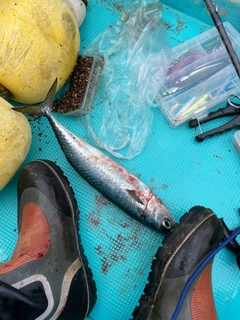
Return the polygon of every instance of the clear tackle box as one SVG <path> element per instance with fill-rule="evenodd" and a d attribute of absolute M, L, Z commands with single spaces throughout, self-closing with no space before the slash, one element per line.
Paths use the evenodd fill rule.
<path fill-rule="evenodd" d="M 207 115 L 209 110 L 227 98 L 230 94 L 236 94 L 240 92 L 240 81 L 230 59 L 216 28 L 214 27 L 209 30 L 204 32 L 189 40 L 173 48 L 172 49 L 172 56 L 166 76 L 160 85 L 156 99 L 156 103 L 168 121 L 171 127 L 176 127 L 190 119 L 195 118 L 201 119 Z M 240 35 L 236 30 L 229 22 L 225 22 L 224 26 L 236 53 L 240 58 Z"/>

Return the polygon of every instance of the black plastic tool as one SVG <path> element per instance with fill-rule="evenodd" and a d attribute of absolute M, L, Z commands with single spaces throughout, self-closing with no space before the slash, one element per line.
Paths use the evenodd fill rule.
<path fill-rule="evenodd" d="M 233 128 L 240 127 L 240 103 L 239 103 L 233 102 L 230 99 L 234 97 L 240 101 L 240 97 L 235 95 L 233 95 L 229 97 L 227 104 L 225 108 L 221 108 L 216 111 L 212 112 L 209 113 L 208 116 L 200 120 L 198 119 L 194 119 L 189 121 L 189 127 L 192 128 L 202 124 L 210 121 L 216 119 L 229 116 L 236 116 L 236 117 L 223 125 L 208 131 L 200 134 L 195 137 L 197 141 L 201 142 L 207 137 L 209 137 L 219 133 L 224 133 L 222 132 L 230 130 Z"/>

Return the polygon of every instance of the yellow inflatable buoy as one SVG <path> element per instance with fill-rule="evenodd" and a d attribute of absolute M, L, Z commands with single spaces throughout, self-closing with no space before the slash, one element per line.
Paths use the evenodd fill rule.
<path fill-rule="evenodd" d="M 8 183 L 21 165 L 25 159 L 28 153 L 30 146 L 32 138 L 31 128 L 27 119 L 24 115 L 12 110 L 12 106 L 2 98 L 0 98 L 0 191 Z"/>
<path fill-rule="evenodd" d="M 63 0 L 23 0 L 19 1 L 5 0 L 0 0 L 0 85 L 6 88 L 11 94 L 12 99 L 25 104 L 31 104 L 43 101 L 45 98 L 49 89 L 56 78 L 58 78 L 58 89 L 63 85 L 71 73 L 76 62 L 79 50 L 80 42 L 80 34 L 76 20 L 68 5 Z"/>

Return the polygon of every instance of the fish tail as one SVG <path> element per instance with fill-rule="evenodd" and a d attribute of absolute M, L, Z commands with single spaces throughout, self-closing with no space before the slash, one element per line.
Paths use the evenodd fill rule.
<path fill-rule="evenodd" d="M 51 111 L 57 86 L 57 79 L 56 79 L 50 89 L 46 97 L 46 98 L 43 102 L 36 104 L 17 107 L 12 108 L 12 110 L 33 116 L 51 116 Z"/>

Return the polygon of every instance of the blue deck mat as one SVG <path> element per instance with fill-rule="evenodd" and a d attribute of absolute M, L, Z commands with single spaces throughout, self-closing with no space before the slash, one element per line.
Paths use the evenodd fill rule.
<path fill-rule="evenodd" d="M 152 260 L 162 241 L 162 235 L 138 223 L 107 200 L 78 175 L 66 160 L 47 120 L 43 118 L 31 122 L 33 133 L 33 140 L 30 152 L 24 164 L 35 159 L 49 159 L 56 162 L 66 174 L 74 190 L 81 212 L 81 223 L 80 232 L 87 257 L 97 285 L 97 302 L 89 318 L 96 320 L 129 320 L 146 283 Z M 150 136 L 143 152 L 132 160 L 115 160 L 136 175 L 156 193 L 164 202 L 177 220 L 194 205 L 201 205 L 211 208 L 219 218 L 223 217 L 230 229 L 236 228 L 240 223 L 239 209 L 240 205 L 240 158 L 232 144 L 234 130 L 207 140 L 200 144 L 194 140 L 195 132 L 185 124 L 172 130 L 159 110 L 153 108 L 154 120 Z M 219 319 L 239 319 L 240 309 L 240 271 L 237 267 L 234 255 L 225 248 L 215 258 L 213 266 L 213 288 Z M 0 237 L 0 263 L 6 262 L 10 258 L 17 240 L 17 208 L 16 187 L 19 170 L 15 177 L 0 193 L 1 202 L 0 211 L 1 232 Z M 117 20 L 124 1 L 91 0 L 89 4 L 86 20 L 81 27 L 82 48 L 90 43 L 96 36 Z M 164 5 L 163 12 L 163 19 L 168 30 L 169 40 L 173 46 L 213 26 L 210 21 L 206 24 Z M 56 115 L 57 119 L 75 134 L 89 141 L 83 119 L 69 118 L 62 115 Z"/>

